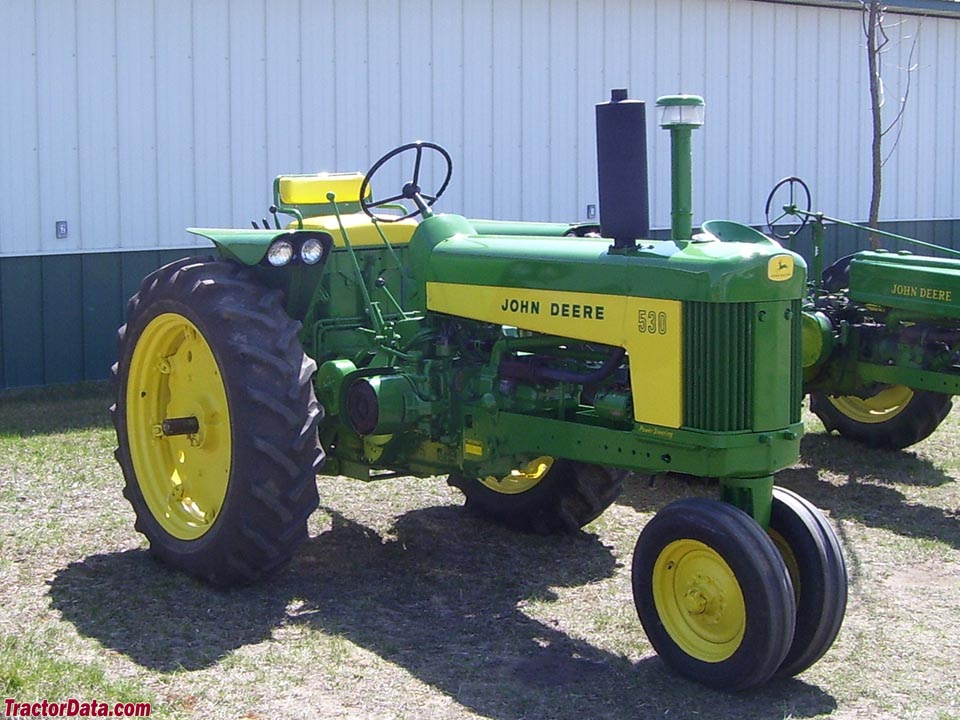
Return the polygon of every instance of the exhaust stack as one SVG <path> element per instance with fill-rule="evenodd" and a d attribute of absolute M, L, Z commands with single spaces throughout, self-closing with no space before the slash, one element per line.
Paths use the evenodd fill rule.
<path fill-rule="evenodd" d="M 613 239 L 613 249 L 626 249 L 635 247 L 635 240 L 648 237 L 650 228 L 648 192 L 645 102 L 628 99 L 627 89 L 613 89 L 610 102 L 596 104 L 598 184 L 601 236 Z"/>

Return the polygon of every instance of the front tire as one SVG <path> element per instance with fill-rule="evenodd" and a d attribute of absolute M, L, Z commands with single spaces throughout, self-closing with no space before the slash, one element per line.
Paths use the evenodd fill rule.
<path fill-rule="evenodd" d="M 751 517 L 732 505 L 702 498 L 684 498 L 666 506 L 645 526 L 636 545 L 632 567 L 632 586 L 638 616 L 655 651 L 675 671 L 702 684 L 719 689 L 744 690 L 761 684 L 774 675 L 788 653 L 794 635 L 796 608 L 793 587 L 787 568 L 771 539 Z"/>
<path fill-rule="evenodd" d="M 783 676 L 794 676 L 813 665 L 832 645 L 839 631 L 845 614 L 848 586 L 845 563 L 838 538 L 827 520 L 819 510 L 807 500 L 787 489 L 774 487 L 769 533 L 786 564 L 794 587 L 797 609 L 795 633 L 791 646 L 776 674 Z"/>
<path fill-rule="evenodd" d="M 456 473 L 449 475 L 448 483 L 465 493 L 467 509 L 519 531 L 543 534 L 573 533 L 594 520 L 615 501 L 622 491 L 624 479 L 629 473 L 620 469 L 549 457 L 539 457 L 503 478 L 475 478 Z"/>
<path fill-rule="evenodd" d="M 188 257 L 148 274 L 128 305 L 127 321 L 118 334 L 118 363 L 113 367 L 116 401 L 111 411 L 118 438 L 116 456 L 125 477 L 124 493 L 136 512 L 136 528 L 148 538 L 152 555 L 176 569 L 217 585 L 227 586 L 252 582 L 284 565 L 307 535 L 306 520 L 318 504 L 315 475 L 323 459 L 316 428 L 322 414 L 311 385 L 316 364 L 304 354 L 298 338 L 299 325 L 285 314 L 279 292 L 263 289 L 245 267 L 229 261 Z"/>
<path fill-rule="evenodd" d="M 924 440 L 942 423 L 952 407 L 951 396 L 939 393 L 911 389 L 904 386 L 889 386 L 870 398 L 861 398 L 854 396 L 836 396 L 821 392 L 811 392 L 810 410 L 819 417 L 828 431 L 835 430 L 844 437 L 872 447 L 899 450 Z"/>

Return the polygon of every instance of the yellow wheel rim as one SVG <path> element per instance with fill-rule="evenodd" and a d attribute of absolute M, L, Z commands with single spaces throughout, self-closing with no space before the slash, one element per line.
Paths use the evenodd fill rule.
<path fill-rule="evenodd" d="M 742 590 L 731 568 L 719 554 L 704 543 L 689 539 L 680 539 L 672 542 L 662 550 L 654 565 L 652 581 L 653 595 L 657 611 L 666 631 L 677 645 L 688 655 L 699 660 L 712 663 L 724 661 L 732 656 L 740 646 L 745 633 L 746 613 Z"/>
<path fill-rule="evenodd" d="M 500 478 L 489 476 L 479 479 L 482 484 L 493 491 L 504 494 L 516 494 L 527 492 L 540 483 L 550 470 L 554 462 L 554 457 L 542 456 L 531 461 L 525 466 L 514 470 L 509 474 Z"/>
<path fill-rule="evenodd" d="M 875 424 L 888 421 L 902 412 L 914 395 L 913 389 L 903 386 L 892 386 L 869 398 L 864 399 L 853 396 L 828 396 L 828 400 L 842 413 L 849 418 L 860 423 Z"/>
<path fill-rule="evenodd" d="M 787 569 L 793 585 L 795 599 L 798 604 L 801 591 L 799 562 L 793 550 L 785 538 L 777 531 L 772 528 L 768 528 L 767 533 L 772 540 L 782 558 Z"/>
<path fill-rule="evenodd" d="M 151 514 L 166 532 L 180 540 L 196 540 L 211 528 L 224 503 L 231 469 L 231 444 L 229 407 L 219 366 L 210 347 L 196 326 L 180 314 L 167 313 L 155 317 L 142 332 L 133 353 L 127 378 L 126 401 L 126 428 L 132 461 L 140 490 Z M 163 420 L 196 418 L 199 430 L 190 434 L 163 434 Z"/>

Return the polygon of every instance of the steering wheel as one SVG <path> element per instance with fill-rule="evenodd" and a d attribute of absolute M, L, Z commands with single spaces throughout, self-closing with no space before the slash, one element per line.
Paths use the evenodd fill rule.
<path fill-rule="evenodd" d="M 451 180 L 453 164 L 450 155 L 443 147 L 430 142 L 418 141 L 400 146 L 384 155 L 374 163 L 365 175 L 360 188 L 360 204 L 363 211 L 370 217 L 382 222 L 395 222 L 421 215 L 429 216 L 429 208 L 443 193 Z M 393 158 L 412 151 L 416 153 L 412 179 L 404 184 L 400 194 L 379 200 L 367 199 L 367 195 L 372 180 L 377 171 Z M 438 153 L 446 163 L 446 173 L 443 181 L 438 190 L 431 194 L 424 194 L 419 184 L 424 150 L 428 150 Z M 403 215 L 377 215 L 372 211 L 378 208 L 397 203 L 403 200 L 411 200 L 416 205 L 415 209 Z"/>
<path fill-rule="evenodd" d="M 778 234 L 773 227 L 786 216 L 798 216 L 797 188 L 801 189 L 806 199 L 805 208 L 798 208 L 809 214 L 811 210 L 811 196 L 809 188 L 803 180 L 794 176 L 789 176 L 779 181 L 772 189 L 767 198 L 765 208 L 765 218 L 769 234 L 780 240 L 786 240 L 790 239 L 800 232 L 809 220 L 809 215 L 803 215 L 800 224 L 785 235 Z M 774 206 L 773 201 L 776 194 L 786 184 L 789 190 L 789 203 Z M 771 221 L 771 207 L 780 207 L 783 212 Z"/>

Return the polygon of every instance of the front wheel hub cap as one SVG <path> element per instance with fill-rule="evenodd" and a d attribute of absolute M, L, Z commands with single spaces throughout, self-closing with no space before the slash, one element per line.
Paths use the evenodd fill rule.
<path fill-rule="evenodd" d="M 746 611 L 742 590 L 732 569 L 721 555 L 705 543 L 691 539 L 680 539 L 669 543 L 660 553 L 655 563 L 652 577 L 654 601 L 662 623 L 672 639 L 687 655 L 705 662 L 721 662 L 731 657 L 741 645 L 746 629 Z"/>

